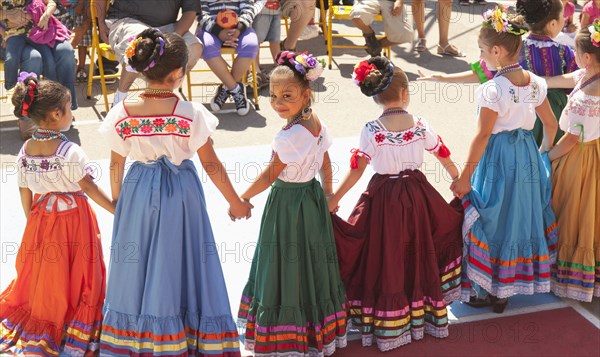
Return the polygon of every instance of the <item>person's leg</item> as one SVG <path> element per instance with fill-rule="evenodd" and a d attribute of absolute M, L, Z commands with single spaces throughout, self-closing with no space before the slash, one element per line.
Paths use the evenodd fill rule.
<path fill-rule="evenodd" d="M 287 37 L 281 44 L 284 49 L 293 49 L 297 47 L 297 42 L 304 28 L 314 16 L 315 10 L 315 2 L 311 0 L 282 0 L 283 13 L 289 13 L 290 21 L 290 26 Z"/>
<path fill-rule="evenodd" d="M 73 49 L 68 41 L 61 42 L 57 42 L 53 50 L 52 49 L 55 61 L 56 73 L 58 77 L 58 81 L 70 90 L 72 101 L 71 106 L 72 110 L 78 109 L 77 96 L 75 85 L 75 58 Z"/>
<path fill-rule="evenodd" d="M 20 67 L 21 71 L 32 73 L 36 73 L 39 77 L 43 70 L 43 63 L 41 54 L 31 46 L 25 46 L 22 52 L 20 63 Z"/>
<path fill-rule="evenodd" d="M 411 19 L 408 15 L 405 6 L 403 6 L 401 14 L 396 16 L 392 15 L 394 3 L 386 0 L 379 1 L 383 20 L 386 37 L 380 40 L 382 47 L 386 47 L 412 41 L 413 37 L 413 27 Z"/>
<path fill-rule="evenodd" d="M 449 29 L 452 13 L 452 0 L 438 0 L 438 15 L 439 37 L 438 54 L 440 54 L 458 57 L 464 57 L 464 54 L 455 46 L 449 43 Z"/>
<path fill-rule="evenodd" d="M 19 73 L 19 69 L 21 62 L 22 55 L 27 44 L 25 35 L 10 36 L 6 41 L 6 57 L 4 65 L 5 90 L 10 90 L 16 85 Z M 42 70 L 36 72 L 39 76 Z"/>
<path fill-rule="evenodd" d="M 411 0 L 411 7 L 413 15 L 413 18 L 417 32 L 419 38 L 425 38 L 424 25 L 424 21 L 425 7 L 424 0 Z"/>
<path fill-rule="evenodd" d="M 375 19 L 375 18 L 381 11 L 380 5 L 378 0 L 357 0 L 350 13 L 353 24 L 362 31 L 364 37 L 366 42 L 366 52 L 372 56 L 377 56 L 381 54 L 382 47 L 373 30 L 370 26 Z"/>
<path fill-rule="evenodd" d="M 256 57 L 258 53 L 258 42 L 256 34 L 252 28 L 248 28 L 240 35 L 237 50 L 237 56 L 233 63 L 231 74 L 234 80 L 237 82 L 241 81 L 242 77 L 246 74 L 252 62 Z"/>
<path fill-rule="evenodd" d="M 188 31 L 182 36 L 187 46 L 188 50 L 188 71 L 194 68 L 200 58 L 202 57 L 203 47 L 202 43 L 199 38 L 195 35 Z M 164 33 L 175 33 L 175 24 L 169 24 L 159 28 L 160 31 Z"/>
<path fill-rule="evenodd" d="M 201 35 L 204 48 L 202 57 L 212 71 L 221 81 L 225 85 L 226 89 L 234 89 L 238 82 L 234 79 L 229 71 L 226 61 L 222 57 L 220 53 L 222 42 L 217 37 L 210 33 L 203 31 Z"/>

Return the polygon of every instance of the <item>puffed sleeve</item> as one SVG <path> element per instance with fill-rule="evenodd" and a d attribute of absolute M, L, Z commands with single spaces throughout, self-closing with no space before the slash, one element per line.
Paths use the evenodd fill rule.
<path fill-rule="evenodd" d="M 483 84 L 478 87 L 477 92 L 478 113 L 481 108 L 488 108 L 502 116 L 505 114 L 505 108 L 504 101 L 502 100 L 504 96 L 508 96 L 508 93 L 502 93 L 503 89 L 495 80 L 491 80 Z"/>
<path fill-rule="evenodd" d="M 323 124 L 322 123 L 322 128 L 321 133 L 322 137 L 322 141 L 321 145 L 323 145 L 324 151 L 330 150 L 329 149 L 333 143 L 333 139 L 331 135 L 330 135 L 327 127 Z"/>
<path fill-rule="evenodd" d="M 128 126 L 126 114 L 124 110 L 123 104 L 121 101 L 117 106 L 110 110 L 105 119 L 98 129 L 99 133 L 111 150 L 124 157 L 129 155 L 131 148 L 131 143 L 127 137 L 128 130 L 132 130 Z"/>
<path fill-rule="evenodd" d="M 547 83 L 543 78 L 535 76 L 535 82 L 536 82 L 539 88 L 539 94 L 537 97 L 537 106 L 541 105 L 543 103 L 547 96 L 547 89 L 548 91 Z"/>
<path fill-rule="evenodd" d="M 369 155 L 369 162 L 376 154 L 376 147 L 374 141 L 372 129 L 368 125 L 364 126 L 361 132 L 359 144 L 359 150 L 365 154 Z"/>
<path fill-rule="evenodd" d="M 25 155 L 25 149 L 26 142 L 21 149 L 17 158 L 16 164 L 17 166 L 17 177 L 18 187 L 23 188 L 24 188 L 28 187 L 25 170 L 26 172 L 27 159 Z"/>
<path fill-rule="evenodd" d="M 216 129 L 219 123 L 218 118 L 207 110 L 204 106 L 198 103 L 192 103 L 194 111 L 194 116 L 193 121 L 191 124 L 191 130 L 188 145 L 191 152 L 195 152 L 205 144 Z"/>
<path fill-rule="evenodd" d="M 309 142 L 306 141 L 307 135 L 298 135 L 299 133 L 298 129 L 307 130 L 296 126 L 286 131 L 280 131 L 273 140 L 273 149 L 278 155 L 280 160 L 286 165 L 303 163 L 310 150 L 311 146 Z"/>
<path fill-rule="evenodd" d="M 66 165 L 64 165 L 63 170 L 63 174 L 65 174 L 69 181 L 73 183 L 76 183 L 80 181 L 85 177 L 89 175 L 93 176 L 93 168 L 90 164 L 90 160 L 80 146 L 74 143 L 70 143 L 70 146 L 65 156 L 65 161 Z"/>

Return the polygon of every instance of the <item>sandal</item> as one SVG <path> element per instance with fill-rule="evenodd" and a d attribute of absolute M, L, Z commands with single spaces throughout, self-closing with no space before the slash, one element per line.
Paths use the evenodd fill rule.
<path fill-rule="evenodd" d="M 437 53 L 440 55 L 445 55 L 455 57 L 465 57 L 466 55 L 460 51 L 457 47 L 449 43 L 444 47 L 440 45 L 437 46 Z"/>
<path fill-rule="evenodd" d="M 426 38 L 419 38 L 416 44 L 415 49 L 418 52 L 423 52 L 427 51 L 426 42 Z"/>

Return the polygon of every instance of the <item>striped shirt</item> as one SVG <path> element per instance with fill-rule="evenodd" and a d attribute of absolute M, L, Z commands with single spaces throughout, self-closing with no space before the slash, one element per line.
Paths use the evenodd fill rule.
<path fill-rule="evenodd" d="M 251 26 L 255 16 L 262 10 L 267 0 L 203 0 L 201 3 L 202 13 L 198 18 L 199 26 L 201 26 L 203 30 L 211 33 L 217 37 L 222 29 L 216 22 L 216 17 L 219 12 L 223 10 L 232 10 L 238 14 L 238 24 L 237 28 L 243 33 L 247 28 Z"/>

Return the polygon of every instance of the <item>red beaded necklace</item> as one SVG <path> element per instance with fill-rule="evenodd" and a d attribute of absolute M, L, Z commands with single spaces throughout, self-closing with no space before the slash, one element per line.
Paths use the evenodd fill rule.
<path fill-rule="evenodd" d="M 389 108 L 384 110 L 384 112 L 378 117 L 381 118 L 387 116 L 395 115 L 408 114 L 408 112 L 401 107 L 392 107 L 394 108 Z"/>

